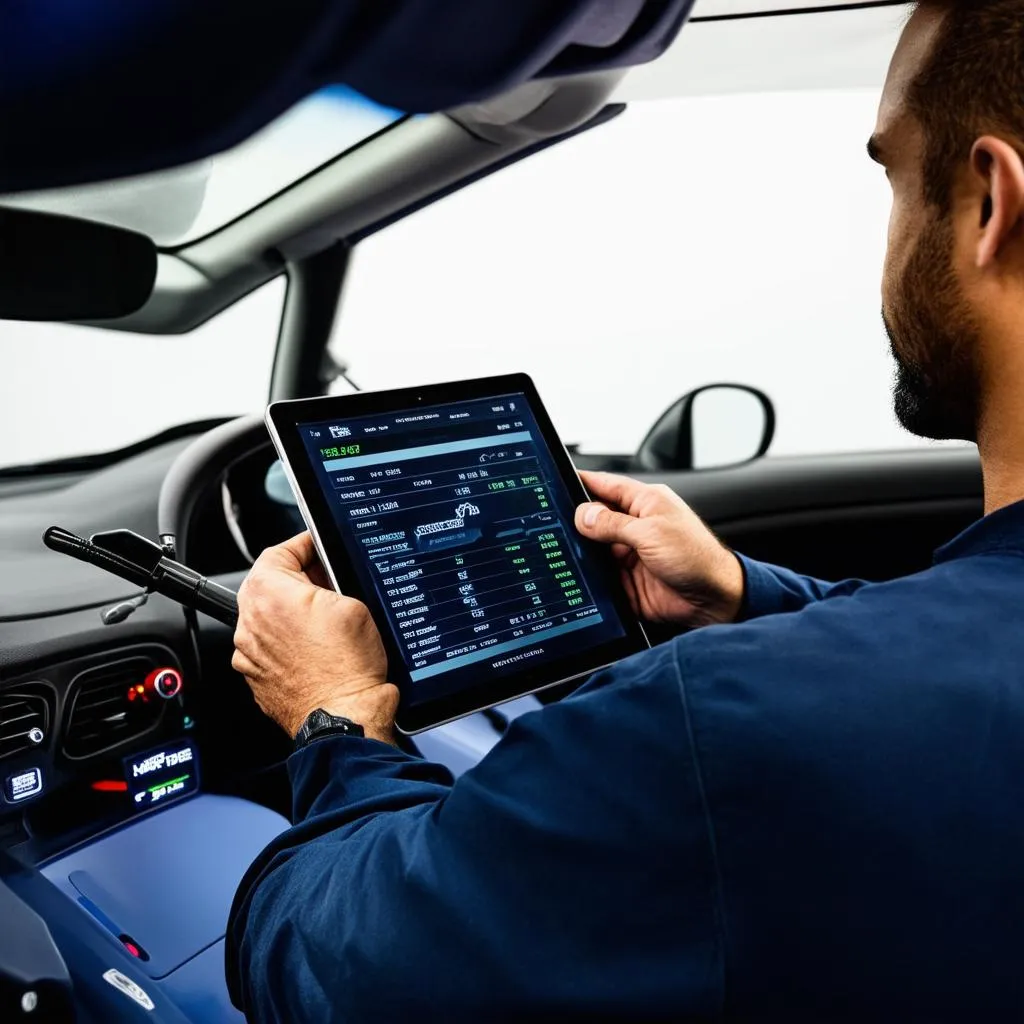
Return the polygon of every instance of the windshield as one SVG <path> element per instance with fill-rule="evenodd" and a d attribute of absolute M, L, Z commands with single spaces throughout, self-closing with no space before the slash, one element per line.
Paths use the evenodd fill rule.
<path fill-rule="evenodd" d="M 884 173 L 864 155 L 879 103 L 876 89 L 711 96 L 632 103 L 620 117 L 496 174 L 382 231 L 357 246 L 333 340 L 334 352 L 360 387 L 373 389 L 517 371 L 532 374 L 564 440 L 592 453 L 633 454 L 659 415 L 687 391 L 729 380 L 760 388 L 774 400 L 779 420 L 772 454 L 804 454 L 901 448 L 924 443 L 899 427 L 891 407 L 893 365 L 880 314 L 880 282 L 891 199 Z M 813 167 L 797 142 L 814 136 Z"/>
<path fill-rule="evenodd" d="M 22 465 L 122 448 L 176 425 L 203 419 L 261 412 L 265 405 L 286 286 L 283 278 L 277 278 L 185 336 L 140 335 L 67 324 L 0 322 L 0 467 Z"/>
<path fill-rule="evenodd" d="M 3 203 L 66 213 L 112 223 L 146 233 L 160 246 L 179 245 L 214 231 L 401 118 L 400 112 L 374 104 L 345 87 L 333 87 L 314 94 L 240 145 L 208 160 L 154 174 L 79 187 L 1 197 Z"/>
<path fill-rule="evenodd" d="M 262 410 L 265 403 L 285 292 L 284 278 L 273 281 L 190 333 L 179 336 L 139 335 L 67 324 L 0 322 L 0 468 L 121 449 L 178 424 Z M 206 161 L 150 175 L 74 188 L 1 197 L 3 204 L 53 210 L 138 229 L 165 247 L 200 237 L 219 228 L 402 117 L 400 113 L 372 103 L 340 86 L 319 92 L 234 149 Z"/>

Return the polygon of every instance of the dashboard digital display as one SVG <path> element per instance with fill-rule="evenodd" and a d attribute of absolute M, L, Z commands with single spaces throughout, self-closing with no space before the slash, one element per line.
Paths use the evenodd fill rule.
<path fill-rule="evenodd" d="M 376 594 L 413 685 L 408 700 L 435 699 L 467 675 L 512 673 L 624 636 L 624 628 L 590 552 L 573 527 L 575 502 L 557 470 L 525 394 L 506 394 L 499 397 L 423 407 L 367 417 L 298 424 L 306 451 L 364 591 Z"/>
<path fill-rule="evenodd" d="M 124 760 L 125 775 L 130 799 L 135 810 L 142 810 L 195 792 L 198 788 L 198 755 L 192 742 L 188 740 L 178 740 L 140 754 L 132 755 Z"/>

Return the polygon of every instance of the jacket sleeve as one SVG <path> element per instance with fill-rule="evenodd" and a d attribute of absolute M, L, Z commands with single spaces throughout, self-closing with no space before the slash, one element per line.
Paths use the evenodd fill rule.
<path fill-rule="evenodd" d="M 232 996 L 251 1022 L 416 1021 L 666 1019 L 713 1014 L 721 1006 L 723 973 L 717 874 L 676 661 L 664 647 L 645 653 L 597 676 L 571 698 L 516 720 L 488 757 L 453 784 L 445 770 L 372 741 L 333 736 L 312 744 L 290 760 L 298 823 L 262 853 L 241 884 L 229 923 L 227 964 Z"/>
<path fill-rule="evenodd" d="M 744 603 L 740 616 L 741 621 L 751 620 L 766 615 L 797 611 L 810 604 L 840 596 L 849 596 L 866 585 L 866 581 L 855 579 L 832 583 L 801 575 L 784 568 L 753 560 L 737 553 L 745 578 L 745 592 Z"/>

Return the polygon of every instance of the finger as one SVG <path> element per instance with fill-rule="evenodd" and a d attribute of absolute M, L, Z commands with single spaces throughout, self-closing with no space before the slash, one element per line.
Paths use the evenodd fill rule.
<path fill-rule="evenodd" d="M 626 476 L 602 472 L 583 471 L 580 475 L 585 486 L 592 496 L 598 500 L 615 505 L 624 510 L 628 510 L 632 504 L 649 486 Z"/>
<path fill-rule="evenodd" d="M 247 655 L 240 650 L 236 649 L 231 660 L 231 665 L 234 670 L 247 678 L 252 678 L 258 670 L 256 666 Z"/>
<path fill-rule="evenodd" d="M 330 579 L 322 563 L 318 552 L 309 532 L 305 532 L 285 542 L 282 546 L 289 550 L 301 565 L 301 571 L 309 582 L 318 587 L 329 590 L 334 589 Z"/>
<path fill-rule="evenodd" d="M 578 531 L 584 536 L 592 540 L 610 544 L 621 544 L 634 548 L 638 539 L 638 530 L 642 528 L 638 519 L 621 512 L 614 511 L 599 503 L 586 503 L 576 508 L 575 523 Z"/>
<path fill-rule="evenodd" d="M 233 642 L 236 652 L 247 659 L 254 667 L 258 667 L 256 663 L 260 656 L 260 645 L 256 634 L 250 629 L 248 623 L 240 622 L 233 637 Z"/>
<path fill-rule="evenodd" d="M 306 575 L 308 580 L 317 587 L 328 590 L 334 590 L 333 585 L 325 569 L 319 559 L 318 554 L 316 558 L 306 569 Z"/>
<path fill-rule="evenodd" d="M 624 588 L 633 611 L 639 617 L 642 612 L 640 605 L 639 597 L 632 575 L 625 571 L 621 575 Z"/>
<path fill-rule="evenodd" d="M 612 554 L 619 562 L 627 562 L 633 553 L 633 549 L 624 544 L 618 543 L 614 543 L 611 547 Z"/>
<path fill-rule="evenodd" d="M 308 567 L 314 564 L 319 565 L 314 545 L 310 533 L 304 532 L 281 543 L 265 549 L 257 559 L 254 568 L 276 570 L 305 575 Z"/>

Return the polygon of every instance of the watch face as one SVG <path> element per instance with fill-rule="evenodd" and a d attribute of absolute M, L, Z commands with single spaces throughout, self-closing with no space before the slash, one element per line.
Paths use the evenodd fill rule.
<path fill-rule="evenodd" d="M 313 732 L 331 726 L 335 718 L 322 709 L 315 709 L 309 716 L 307 720 L 307 725 L 308 731 Z"/>
<path fill-rule="evenodd" d="M 300 747 L 320 733 L 328 729 L 345 732 L 347 734 L 357 736 L 363 736 L 364 732 L 361 726 L 344 717 L 334 716 L 322 709 L 318 708 L 309 714 L 296 736 L 296 742 Z"/>

